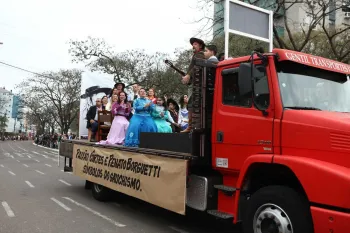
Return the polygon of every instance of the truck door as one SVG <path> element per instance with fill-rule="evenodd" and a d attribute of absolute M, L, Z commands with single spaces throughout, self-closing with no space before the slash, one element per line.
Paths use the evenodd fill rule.
<path fill-rule="evenodd" d="M 214 115 L 213 136 L 214 154 L 212 162 L 214 167 L 222 168 L 226 168 L 239 171 L 243 163 L 250 155 L 265 153 L 273 153 L 273 123 L 274 117 L 272 91 L 269 68 L 262 65 L 257 65 L 258 70 L 262 72 L 259 76 L 259 80 L 255 82 L 255 86 L 254 90 L 259 87 L 261 93 L 261 87 L 265 88 L 264 94 L 255 93 L 255 103 L 267 110 L 265 111 L 258 110 L 254 105 L 252 93 L 244 97 L 239 96 L 238 75 L 239 68 L 224 68 L 221 72 L 221 74 L 217 73 L 218 79 L 216 83 L 218 86 L 216 94 L 216 107 Z"/>

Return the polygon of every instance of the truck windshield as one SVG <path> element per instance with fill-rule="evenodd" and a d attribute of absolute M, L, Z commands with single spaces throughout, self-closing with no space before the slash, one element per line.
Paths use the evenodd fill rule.
<path fill-rule="evenodd" d="M 343 74 L 331 72 L 309 67 L 290 62 L 286 66 L 285 62 L 284 64 L 280 64 L 277 68 L 279 84 L 284 108 L 331 111 L 338 112 L 350 112 L 350 82 L 347 76 Z"/>

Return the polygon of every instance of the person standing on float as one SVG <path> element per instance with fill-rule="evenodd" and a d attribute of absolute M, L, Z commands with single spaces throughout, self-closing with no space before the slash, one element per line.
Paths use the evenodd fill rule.
<path fill-rule="evenodd" d="M 194 53 L 192 57 L 191 62 L 186 75 L 182 77 L 182 83 L 188 85 L 188 98 L 189 98 L 187 107 L 188 109 L 188 127 L 184 130 L 180 132 L 184 133 L 189 133 L 192 129 L 192 115 L 193 111 L 192 104 L 193 81 L 194 73 L 195 60 L 198 59 L 205 59 L 204 53 L 205 45 L 204 41 L 200 39 L 196 38 L 191 38 L 190 40 L 190 44 L 192 45 Z"/>
<path fill-rule="evenodd" d="M 146 95 L 146 91 L 143 87 L 139 91 L 140 97 L 135 100 L 133 104 L 133 109 L 134 107 L 135 112 L 130 121 L 130 123 L 126 134 L 124 146 L 131 147 L 138 147 L 140 143 L 140 132 L 157 132 L 157 127 L 155 123 L 150 114 L 154 107 L 154 105 L 151 100 L 148 99 Z"/>

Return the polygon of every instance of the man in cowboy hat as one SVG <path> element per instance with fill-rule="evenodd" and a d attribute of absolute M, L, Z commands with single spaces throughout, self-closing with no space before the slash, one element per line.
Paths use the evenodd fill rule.
<path fill-rule="evenodd" d="M 119 94 L 122 90 L 123 92 L 125 88 L 125 84 L 120 82 L 116 82 L 118 83 L 115 83 L 114 88 L 117 88 Z"/>
<path fill-rule="evenodd" d="M 186 133 L 191 131 L 192 129 L 192 91 L 193 87 L 191 81 L 191 76 L 194 76 L 193 72 L 195 64 L 195 60 L 198 59 L 205 59 L 204 52 L 205 44 L 203 40 L 196 38 L 190 38 L 190 44 L 192 45 L 194 54 L 193 54 L 190 65 L 188 69 L 187 74 L 183 77 L 182 78 L 182 83 L 188 85 L 188 95 L 189 99 L 188 104 L 188 119 L 189 117 L 188 126 L 186 130 L 180 132 Z"/>
<path fill-rule="evenodd" d="M 109 96 L 110 98 L 113 94 L 113 90 L 116 89 L 117 89 L 117 90 L 116 94 L 120 95 L 118 94 L 123 91 L 124 91 L 125 87 L 125 84 L 120 82 L 117 82 L 112 89 Z"/>

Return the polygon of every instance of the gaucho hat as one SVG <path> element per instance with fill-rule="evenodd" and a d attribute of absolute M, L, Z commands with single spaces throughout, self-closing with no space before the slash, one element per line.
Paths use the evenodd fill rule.
<path fill-rule="evenodd" d="M 174 105 L 176 110 L 179 111 L 179 106 L 175 100 L 170 98 L 167 100 L 167 105 L 169 105 L 171 103 Z"/>
<path fill-rule="evenodd" d="M 114 88 L 117 88 L 118 85 L 122 85 L 122 89 L 125 89 L 125 84 L 120 82 L 116 82 L 118 83 L 115 83 Z"/>
<path fill-rule="evenodd" d="M 204 49 L 205 45 L 204 41 L 198 38 L 193 37 L 191 38 L 190 39 L 190 43 L 192 46 L 194 42 L 196 42 L 202 45 L 202 49 L 203 47 Z"/>

